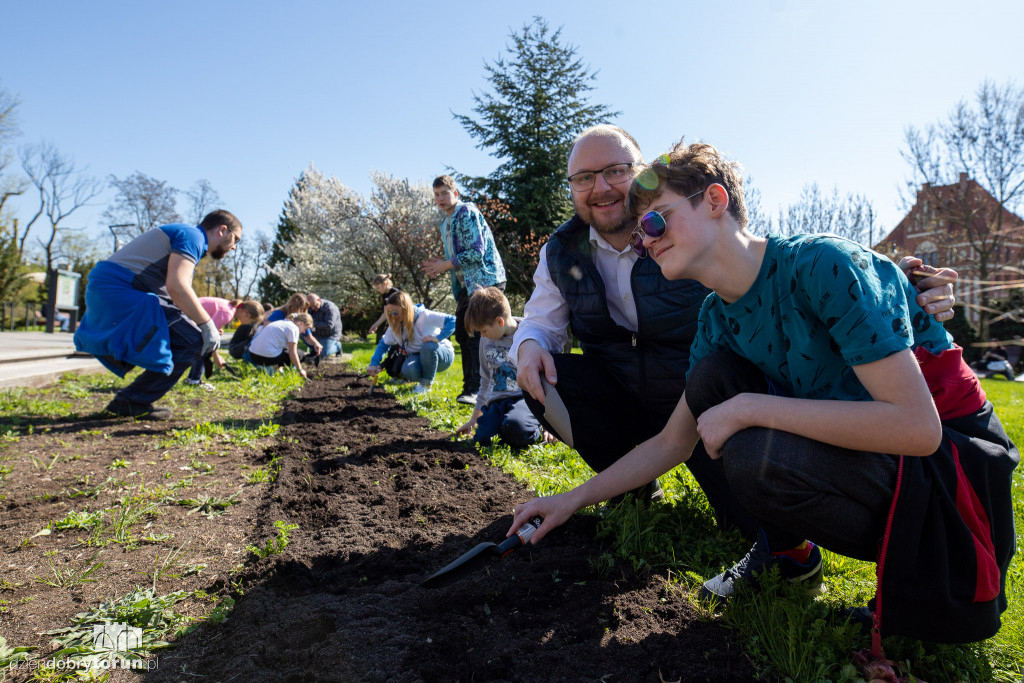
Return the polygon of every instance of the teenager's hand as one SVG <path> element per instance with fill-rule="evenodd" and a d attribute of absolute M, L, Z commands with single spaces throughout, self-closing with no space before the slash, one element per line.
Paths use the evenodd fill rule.
<path fill-rule="evenodd" d="M 562 524 L 574 514 L 577 508 L 571 500 L 569 492 L 553 496 L 534 499 L 524 504 L 517 506 L 514 510 L 514 519 L 505 537 L 509 537 L 524 524 L 534 517 L 539 516 L 543 518 L 543 522 L 528 542 L 535 545 L 550 531 Z"/>
<path fill-rule="evenodd" d="M 370 327 L 367 332 L 366 337 L 371 337 L 375 335 L 377 328 L 376 324 L 375 326 Z"/>
<path fill-rule="evenodd" d="M 749 419 L 754 408 L 748 400 L 749 394 L 740 394 L 707 410 L 697 420 L 697 431 L 711 459 L 718 459 L 721 455 L 721 449 L 729 438 L 739 431 L 754 425 Z"/>
<path fill-rule="evenodd" d="M 545 399 L 542 377 L 551 385 L 557 385 L 557 376 L 553 356 L 535 340 L 526 340 L 519 347 L 517 363 L 517 383 L 520 388 L 526 391 L 534 398 L 543 404 Z"/>
<path fill-rule="evenodd" d="M 299 373 L 303 379 L 308 379 L 307 372 L 303 369 L 299 369 Z"/>
<path fill-rule="evenodd" d="M 421 269 L 430 277 L 435 277 L 453 268 L 449 260 L 434 257 L 425 261 L 421 265 Z"/>
<path fill-rule="evenodd" d="M 955 270 L 948 268 L 937 268 L 924 264 L 921 259 L 910 256 L 904 256 L 898 265 L 915 286 L 919 293 L 916 298 L 917 303 L 928 313 L 934 316 L 937 321 L 944 322 L 953 318 L 955 314 L 953 308 L 955 301 L 953 286 L 958 278 L 958 274 Z"/>

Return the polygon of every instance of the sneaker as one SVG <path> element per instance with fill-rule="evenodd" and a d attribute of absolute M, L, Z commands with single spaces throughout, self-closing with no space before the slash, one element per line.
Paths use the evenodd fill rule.
<path fill-rule="evenodd" d="M 458 396 L 456 400 L 459 403 L 471 405 L 475 405 L 477 397 L 475 393 L 470 393 L 464 392 Z"/>
<path fill-rule="evenodd" d="M 774 566 L 778 567 L 781 578 L 793 583 L 806 581 L 812 590 L 820 586 L 823 566 L 820 550 L 815 544 L 808 542 L 810 553 L 806 561 L 801 563 L 785 555 L 772 555 L 763 532 L 759 532 L 757 540 L 745 556 L 735 565 L 721 574 L 705 582 L 700 591 L 701 598 L 705 600 L 715 599 L 720 602 L 725 602 L 734 595 L 741 585 L 756 585 L 761 574 Z"/>
<path fill-rule="evenodd" d="M 418 383 L 413 387 L 412 392 L 414 394 L 421 395 L 429 393 L 430 390 L 430 386 Z"/>
<path fill-rule="evenodd" d="M 186 378 L 185 380 L 185 384 L 196 387 L 200 388 L 208 392 L 212 392 L 216 390 L 215 386 L 207 382 L 204 382 L 200 380 L 193 380 Z"/>
<path fill-rule="evenodd" d="M 173 413 L 169 408 L 163 407 L 157 407 L 150 404 L 143 404 L 121 399 L 114 398 L 105 408 L 105 412 L 117 416 L 143 418 L 143 417 L 154 420 L 168 420 L 173 417 Z"/>

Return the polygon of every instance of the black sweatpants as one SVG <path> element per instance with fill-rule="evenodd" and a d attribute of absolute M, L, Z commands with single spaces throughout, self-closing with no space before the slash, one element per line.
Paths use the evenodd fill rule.
<path fill-rule="evenodd" d="M 766 534 L 771 549 L 782 549 L 792 547 L 807 539 L 840 554 L 874 562 L 894 491 L 898 461 L 898 456 L 841 448 L 783 431 L 761 428 L 748 428 L 737 433 L 725 442 L 719 462 L 723 462 L 730 498 L 740 500 Z M 691 369 L 686 390 L 686 400 L 694 417 L 740 393 L 774 393 L 762 372 L 750 362 L 733 353 L 719 352 L 703 358 Z"/>

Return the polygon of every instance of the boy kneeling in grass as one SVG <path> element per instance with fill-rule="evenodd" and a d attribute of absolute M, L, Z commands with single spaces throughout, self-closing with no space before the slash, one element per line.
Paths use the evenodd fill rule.
<path fill-rule="evenodd" d="M 466 330 L 470 336 L 480 331 L 480 388 L 471 418 L 457 430 L 456 435 L 468 435 L 475 426 L 474 442 L 487 446 L 496 435 L 513 448 L 523 448 L 541 439 L 544 435 L 543 429 L 524 401 L 522 391 L 516 383 L 517 369 L 508 352 L 520 319 L 512 316 L 510 306 L 502 291 L 494 286 L 474 291 L 469 301 L 465 319 Z"/>

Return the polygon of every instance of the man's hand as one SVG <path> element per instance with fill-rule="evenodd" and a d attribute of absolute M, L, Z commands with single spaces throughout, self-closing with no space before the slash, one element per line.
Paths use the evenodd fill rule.
<path fill-rule="evenodd" d="M 204 356 L 217 350 L 220 346 L 220 334 L 214 322 L 210 319 L 200 325 L 200 330 L 202 334 L 203 344 L 202 355 Z"/>
<path fill-rule="evenodd" d="M 435 277 L 454 268 L 449 260 L 434 257 L 425 261 L 421 265 L 421 269 L 430 277 Z"/>
<path fill-rule="evenodd" d="M 911 281 L 919 293 L 916 298 L 917 303 L 928 313 L 934 316 L 937 321 L 944 322 L 953 318 L 955 314 L 953 308 L 955 301 L 953 290 L 953 284 L 958 278 L 958 273 L 950 268 L 937 269 L 929 265 L 925 265 L 921 259 L 910 256 L 904 256 L 898 264 L 900 268 Z"/>
<path fill-rule="evenodd" d="M 537 342 L 533 339 L 524 341 L 519 347 L 517 367 L 517 385 L 543 404 L 545 399 L 545 394 L 542 382 L 542 376 L 551 385 L 557 385 L 557 376 L 553 356 Z"/>

